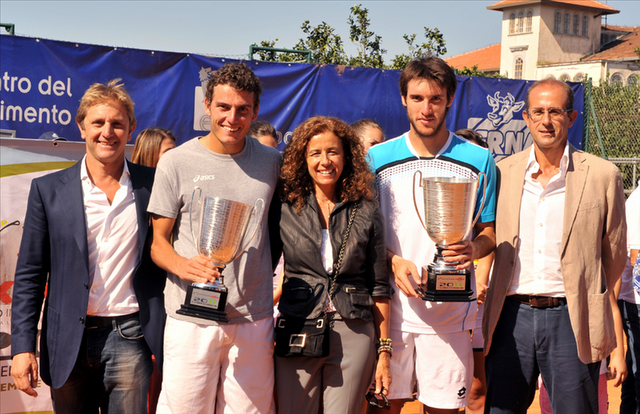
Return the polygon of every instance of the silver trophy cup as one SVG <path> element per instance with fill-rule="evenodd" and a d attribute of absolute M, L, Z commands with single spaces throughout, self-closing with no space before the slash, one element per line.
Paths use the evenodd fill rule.
<path fill-rule="evenodd" d="M 414 178 L 419 175 L 420 185 L 423 189 L 425 218 L 424 223 L 418 208 L 414 190 L 414 205 L 420 221 L 429 236 L 436 244 L 437 252 L 432 263 L 422 267 L 422 278 L 423 284 L 421 288 L 424 300 L 437 301 L 470 301 L 475 300 L 474 292 L 471 287 L 471 276 L 470 271 L 456 269 L 457 262 L 445 262 L 441 252 L 448 246 L 464 240 L 468 237 L 482 210 L 486 193 L 486 175 L 482 172 L 477 179 L 454 177 L 430 177 L 422 178 L 421 171 L 415 171 Z M 480 176 L 484 176 L 484 186 L 482 203 L 475 219 L 473 215 Z"/>
<path fill-rule="evenodd" d="M 190 223 L 192 236 L 199 254 L 209 259 L 214 266 L 222 273 L 225 267 L 243 253 L 253 239 L 260 225 L 264 208 L 264 200 L 260 198 L 256 200 L 255 206 L 216 197 L 203 196 L 200 187 L 195 187 L 192 193 L 190 211 Z M 228 292 L 222 275 L 212 283 L 192 283 L 188 288 L 185 303 L 176 313 L 224 322 L 228 322 L 225 310 Z M 201 205 L 199 219 L 198 234 L 194 232 L 193 221 L 193 211 L 197 192 L 197 203 Z M 248 229 L 253 217 L 254 227 L 248 240 L 243 244 Z"/>

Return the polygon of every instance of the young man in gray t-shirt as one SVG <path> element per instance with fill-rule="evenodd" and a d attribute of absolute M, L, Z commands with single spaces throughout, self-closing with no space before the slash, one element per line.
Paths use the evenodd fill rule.
<path fill-rule="evenodd" d="M 261 88 L 258 78 L 245 64 L 228 64 L 211 75 L 205 97 L 205 111 L 211 118 L 211 132 L 206 136 L 193 139 L 164 155 L 159 164 L 148 210 L 152 213 L 154 237 L 151 249 L 152 259 L 168 273 L 165 295 L 167 318 L 164 347 L 164 374 L 158 412 L 211 412 L 274 413 L 273 392 L 273 371 L 272 300 L 271 281 L 272 269 L 267 226 L 268 207 L 272 199 L 282 158 L 277 150 L 263 146 L 256 140 L 245 135 L 258 113 Z M 224 269 L 224 281 L 228 291 L 226 308 L 228 323 L 175 313 L 185 301 L 186 290 L 192 282 L 212 282 L 221 275 L 208 259 L 198 255 L 190 229 L 191 193 L 197 185 L 205 196 L 218 197 L 255 206 L 258 197 L 263 199 L 266 207 L 257 233 L 245 251 Z M 195 215 L 199 206 L 193 205 Z"/>

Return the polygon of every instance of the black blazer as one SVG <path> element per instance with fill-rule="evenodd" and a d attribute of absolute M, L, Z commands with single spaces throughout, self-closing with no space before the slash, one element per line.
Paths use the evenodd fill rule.
<path fill-rule="evenodd" d="M 86 222 L 80 176 L 81 162 L 72 167 L 32 180 L 13 289 L 11 327 L 12 356 L 19 353 L 36 351 L 37 326 L 47 283 L 48 289 L 45 303 L 40 344 L 40 371 L 44 382 L 55 388 L 61 387 L 66 381 L 76 361 L 82 340 L 89 296 L 90 280 Z M 167 275 L 151 261 L 149 249 L 151 238 L 147 208 L 154 177 L 155 169 L 127 162 L 130 171 L 138 219 L 139 258 L 133 277 L 133 285 L 140 309 L 140 317 L 145 339 L 156 358 L 158 365 L 162 365 L 162 345 L 165 317 L 163 291 Z"/>
<path fill-rule="evenodd" d="M 272 214 L 271 219 L 279 224 L 279 237 L 272 239 L 272 248 L 277 253 L 284 250 L 284 272 L 283 290 L 279 305 L 280 312 L 287 317 L 315 318 L 320 315 L 331 284 L 331 276 L 326 273 L 322 263 L 321 250 L 322 230 L 318 214 L 318 207 L 315 196 L 309 196 L 305 205 L 298 214 L 289 203 L 282 203 L 278 211 L 279 217 Z M 387 268 L 387 256 L 383 217 L 376 201 L 360 200 L 346 245 L 343 259 L 332 299 L 338 313 L 346 319 L 361 319 L 372 322 L 373 296 L 390 297 L 390 292 Z M 337 263 L 339 254 L 353 206 L 351 202 L 336 204 L 329 218 L 330 239 L 333 251 L 334 263 Z"/>

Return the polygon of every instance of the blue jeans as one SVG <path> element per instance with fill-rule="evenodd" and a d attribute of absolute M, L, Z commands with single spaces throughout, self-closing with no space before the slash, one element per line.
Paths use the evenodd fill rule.
<path fill-rule="evenodd" d="M 511 299 L 507 297 L 494 333 L 491 347 L 485 361 L 487 384 L 487 396 L 485 406 L 485 413 L 526 413 L 534 398 L 538 376 L 540 373 L 548 393 L 553 412 L 564 414 L 598 414 L 598 378 L 600 363 L 584 364 L 579 360 L 574 334 L 570 322 L 567 304 L 551 308 L 534 308 Z"/>
<path fill-rule="evenodd" d="M 640 306 L 623 300 L 618 300 L 618 304 L 622 317 L 624 330 L 627 337 L 627 341 L 626 362 L 628 371 L 628 375 L 622 385 L 620 414 L 640 414 L 640 310 Z"/>
<path fill-rule="evenodd" d="M 135 319 L 117 324 L 113 322 L 112 327 L 85 329 L 80 350 L 74 367 L 68 379 L 61 388 L 51 390 L 54 410 L 56 414 L 97 414 L 99 409 L 102 414 L 133 414 L 146 413 L 147 394 L 149 379 L 152 372 L 151 353 L 144 338 L 139 320 Z"/>

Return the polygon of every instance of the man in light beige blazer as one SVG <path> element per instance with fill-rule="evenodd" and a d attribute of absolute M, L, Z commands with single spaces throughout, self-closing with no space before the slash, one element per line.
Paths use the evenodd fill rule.
<path fill-rule="evenodd" d="M 501 178 L 496 215 L 496 245 L 494 269 L 486 300 L 483 322 L 488 388 L 486 406 L 489 413 L 525 413 L 534 398 L 537 378 L 540 372 L 547 388 L 554 413 L 596 414 L 598 410 L 597 389 L 600 361 L 607 357 L 616 346 L 614 319 L 620 316 L 612 293 L 625 265 L 626 247 L 626 229 L 622 180 L 618 169 L 611 163 L 578 150 L 568 143 L 568 131 L 577 117 L 573 104 L 573 91 L 566 83 L 553 80 L 536 82 L 528 91 L 524 118 L 533 138 L 533 146 L 498 163 Z"/>

